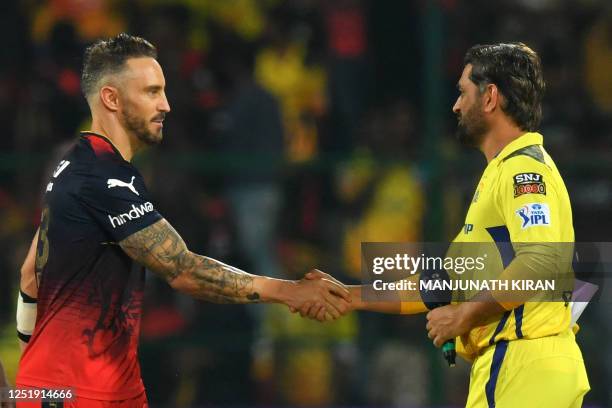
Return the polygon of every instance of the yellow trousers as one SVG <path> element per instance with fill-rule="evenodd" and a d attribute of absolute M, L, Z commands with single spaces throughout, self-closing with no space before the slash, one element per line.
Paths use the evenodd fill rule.
<path fill-rule="evenodd" d="M 574 333 L 569 329 L 557 335 L 535 339 L 522 339 L 511 341 L 501 341 L 490 347 L 473 362 L 470 378 L 470 388 L 466 408 L 577 408 L 582 406 L 582 399 L 590 388 L 581 352 L 575 340 Z"/>

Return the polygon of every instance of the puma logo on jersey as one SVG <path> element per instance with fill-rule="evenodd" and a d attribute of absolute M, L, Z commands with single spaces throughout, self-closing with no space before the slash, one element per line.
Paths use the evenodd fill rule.
<path fill-rule="evenodd" d="M 132 176 L 130 183 L 125 182 L 117 179 L 108 179 L 107 182 L 108 188 L 121 187 L 129 188 L 131 191 L 137 195 L 139 195 L 139 194 L 133 185 L 136 176 Z"/>

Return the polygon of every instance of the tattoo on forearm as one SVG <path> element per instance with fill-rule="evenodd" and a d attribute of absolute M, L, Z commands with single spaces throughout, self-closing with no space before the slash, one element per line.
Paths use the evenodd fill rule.
<path fill-rule="evenodd" d="M 258 302 L 260 298 L 259 294 L 253 290 L 253 276 L 247 273 L 210 258 L 199 255 L 189 251 L 181 237 L 167 221 L 163 219 L 128 237 L 119 243 L 125 252 L 132 258 L 171 283 L 179 279 L 184 283 L 181 287 L 192 296 L 217 303 L 245 303 Z"/>

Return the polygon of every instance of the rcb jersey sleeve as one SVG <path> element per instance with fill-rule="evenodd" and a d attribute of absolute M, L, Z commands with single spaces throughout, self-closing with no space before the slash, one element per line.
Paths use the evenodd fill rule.
<path fill-rule="evenodd" d="M 135 168 L 127 163 L 118 163 L 100 163 L 94 173 L 86 177 L 80 188 L 78 198 L 99 225 L 110 237 L 113 241 L 117 242 L 163 218 L 157 211 L 151 201 L 142 177 Z"/>

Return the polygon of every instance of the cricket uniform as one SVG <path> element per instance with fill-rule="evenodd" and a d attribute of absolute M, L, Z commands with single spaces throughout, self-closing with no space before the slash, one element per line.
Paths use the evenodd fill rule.
<path fill-rule="evenodd" d="M 580 349 L 576 343 L 571 324 L 571 303 L 559 301 L 544 302 L 527 302 L 502 314 L 498 319 L 486 325 L 474 328 L 467 334 L 457 339 L 457 352 L 473 362 L 467 408 L 490 407 L 507 408 L 580 407 L 585 393 L 590 389 Z M 489 264 L 497 262 L 501 272 L 518 258 L 527 256 L 535 262 L 545 255 L 529 250 L 547 243 L 574 243 L 574 237 L 570 201 L 565 185 L 554 163 L 543 147 L 543 136 L 537 133 L 526 133 L 510 143 L 494 158 L 489 162 L 481 178 L 466 217 L 464 226 L 453 242 L 457 244 L 470 243 L 494 243 L 499 249 L 496 260 L 490 260 Z"/>
<path fill-rule="evenodd" d="M 75 146 L 57 166 L 46 188 L 36 259 L 36 271 L 39 282 L 37 319 L 34 331 L 20 362 L 16 383 L 21 388 L 31 387 L 52 389 L 71 388 L 78 399 L 58 406 L 73 407 L 145 407 L 147 403 L 137 355 L 145 277 L 144 268 L 133 261 L 118 244 L 121 240 L 149 226 L 162 218 L 152 204 L 143 179 L 135 167 L 123 159 L 110 141 L 102 136 L 88 132 L 82 134 Z M 41 406 L 23 402 L 17 406 Z"/>

